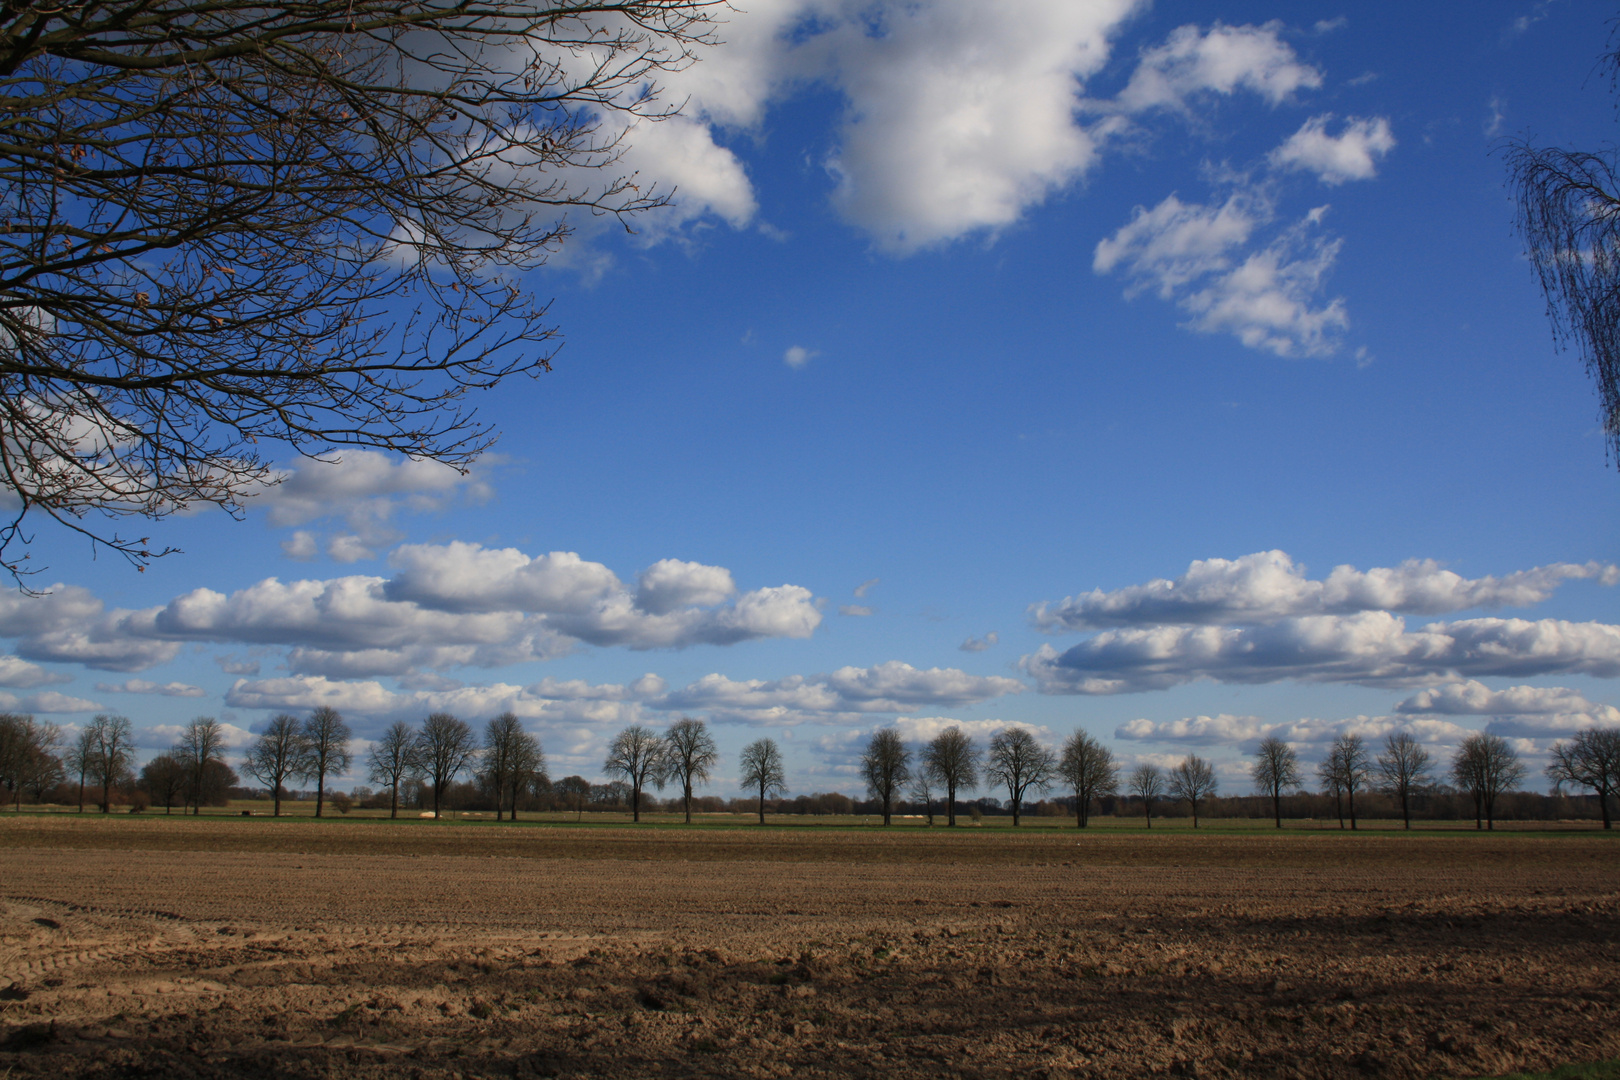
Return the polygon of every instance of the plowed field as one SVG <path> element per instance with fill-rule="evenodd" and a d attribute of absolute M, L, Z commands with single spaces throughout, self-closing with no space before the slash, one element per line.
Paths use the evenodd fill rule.
<path fill-rule="evenodd" d="M 0 820 L 0 1076 L 190 1077 L 1139 1076 L 1468 1076 L 1620 1055 L 1620 848 L 1609 835 L 1110 834 L 836 830 L 651 830 L 400 823 L 52 819 Z"/>

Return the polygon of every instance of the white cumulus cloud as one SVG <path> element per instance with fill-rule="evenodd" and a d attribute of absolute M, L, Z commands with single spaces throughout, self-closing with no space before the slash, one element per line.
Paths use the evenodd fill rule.
<path fill-rule="evenodd" d="M 1584 674 L 1602 677 L 1620 676 L 1620 627 L 1604 623 L 1485 618 L 1431 624 L 1410 632 L 1401 617 L 1383 612 L 1295 617 L 1256 627 L 1168 626 L 1107 630 L 1061 653 L 1048 645 L 1023 658 L 1020 664 L 1046 694 L 1111 694 L 1170 688 L 1203 678 L 1244 685 L 1285 680 L 1403 686 L 1470 677 Z"/>
<path fill-rule="evenodd" d="M 1230 559 L 1194 560 L 1183 575 L 1106 592 L 1097 589 L 1049 604 L 1031 605 L 1030 616 L 1033 625 L 1052 632 L 1173 623 L 1183 624 L 1263 623 L 1294 616 L 1379 611 L 1431 615 L 1481 608 L 1530 606 L 1545 601 L 1565 580 L 1593 580 L 1610 587 L 1620 580 L 1620 569 L 1608 563 L 1558 563 L 1502 575 L 1467 579 L 1430 560 L 1408 560 L 1395 567 L 1360 571 L 1349 565 L 1336 566 L 1323 580 L 1309 579 L 1303 566 L 1278 549 Z"/>
<path fill-rule="evenodd" d="M 1187 326 L 1200 332 L 1232 334 L 1247 346 L 1286 357 L 1326 355 L 1336 351 L 1349 320 L 1341 299 L 1324 300 L 1320 296 L 1341 244 L 1316 233 L 1326 207 L 1317 208 L 1255 250 L 1245 250 L 1256 230 L 1274 220 L 1272 205 L 1255 190 L 1243 190 L 1219 204 L 1184 203 L 1173 194 L 1151 209 L 1138 207 L 1132 220 L 1096 246 L 1092 268 L 1101 275 L 1118 270 L 1128 279 L 1130 293 L 1150 288 L 1191 314 Z"/>
<path fill-rule="evenodd" d="M 1189 100 L 1205 94 L 1231 95 L 1241 89 L 1254 93 L 1274 106 L 1289 100 L 1301 89 L 1314 89 L 1322 85 L 1322 74 L 1314 67 L 1299 60 L 1291 46 L 1281 39 L 1282 24 L 1275 21 L 1261 25 L 1229 26 L 1218 22 L 1207 30 L 1187 24 L 1174 30 L 1163 45 L 1145 50 L 1127 86 L 1119 96 L 1117 105 L 1132 113 L 1158 108 L 1185 111 Z"/>
<path fill-rule="evenodd" d="M 0 655 L 0 686 L 4 686 L 24 689 L 38 686 L 72 681 L 70 676 L 54 673 L 12 655 Z"/>
<path fill-rule="evenodd" d="M 1378 162 L 1397 145 L 1386 118 L 1349 118 L 1338 136 L 1328 134 L 1327 125 L 1334 119 L 1331 113 L 1310 119 L 1286 141 L 1269 155 L 1268 161 L 1276 168 L 1312 172 L 1327 185 L 1339 185 L 1348 181 L 1370 179 L 1376 175 Z"/>
<path fill-rule="evenodd" d="M 971 704 L 1025 689 L 1017 680 L 994 676 L 974 676 L 957 669 L 919 669 L 896 660 L 868 668 L 844 667 L 832 673 L 809 676 L 796 675 L 776 680 L 734 680 L 716 672 L 648 703 L 661 710 L 706 711 L 718 721 L 768 725 L 788 725 L 810 722 L 850 722 L 877 713 L 912 713 L 926 706 Z"/>

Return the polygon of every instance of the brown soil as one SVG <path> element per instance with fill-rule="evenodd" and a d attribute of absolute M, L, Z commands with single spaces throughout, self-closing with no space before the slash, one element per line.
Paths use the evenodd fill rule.
<path fill-rule="evenodd" d="M 0 819 L 0 1076 L 190 1077 L 1139 1076 L 1468 1076 L 1620 1055 L 1620 846 L 1604 835 L 1385 836 L 1281 835 L 882 834 L 879 830 L 654 831 L 398 824 L 75 821 Z"/>

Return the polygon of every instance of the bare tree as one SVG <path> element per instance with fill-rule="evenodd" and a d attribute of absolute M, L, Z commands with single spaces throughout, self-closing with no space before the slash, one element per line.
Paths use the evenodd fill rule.
<path fill-rule="evenodd" d="M 243 768 L 246 773 L 266 785 L 272 796 L 274 817 L 279 817 L 281 800 L 288 780 L 306 775 L 309 769 L 309 751 L 302 726 L 296 717 L 284 713 L 274 716 L 244 757 Z"/>
<path fill-rule="evenodd" d="M 21 801 L 25 789 L 42 789 L 56 782 L 62 771 L 62 764 L 56 755 L 62 741 L 61 729 L 56 725 L 38 721 L 30 714 L 0 714 L 0 783 L 10 790 L 16 811 L 20 813 Z"/>
<path fill-rule="evenodd" d="M 352 732 L 337 709 L 325 706 L 314 708 L 301 729 L 306 751 L 306 764 L 303 776 L 316 781 L 317 789 L 316 818 L 322 817 L 326 778 L 344 774 L 352 766 L 352 755 L 349 748 Z"/>
<path fill-rule="evenodd" d="M 957 725 L 939 732 L 923 749 L 921 757 L 922 773 L 945 789 L 947 827 L 956 827 L 955 811 L 958 791 L 972 789 L 978 786 L 981 761 L 981 750 Z"/>
<path fill-rule="evenodd" d="M 639 823 L 640 801 L 647 783 L 663 787 L 665 742 L 652 730 L 642 725 L 632 725 L 619 732 L 611 745 L 603 767 L 605 774 L 622 776 L 629 787 L 633 820 Z"/>
<path fill-rule="evenodd" d="M 910 778 L 911 752 L 904 745 L 897 730 L 892 728 L 882 728 L 873 732 L 861 757 L 862 770 L 869 796 L 881 802 L 884 827 L 892 823 L 893 803 Z"/>
<path fill-rule="evenodd" d="M 664 736 L 664 774 L 667 779 L 678 780 L 681 784 L 686 823 L 691 823 L 691 802 L 694 783 L 707 782 L 718 759 L 717 747 L 703 720 L 687 717 L 682 717 L 670 725 Z"/>
<path fill-rule="evenodd" d="M 435 819 L 439 818 L 442 795 L 452 781 L 473 759 L 477 753 L 477 742 L 469 724 L 452 715 L 443 712 L 430 714 L 418 734 L 415 755 L 421 771 L 430 779 L 433 787 L 433 812 Z"/>
<path fill-rule="evenodd" d="M 1119 768 L 1113 753 L 1087 732 L 1077 730 L 1064 743 L 1058 765 L 1058 775 L 1075 792 L 1077 827 L 1084 828 L 1088 827 L 1090 806 L 1095 798 L 1114 794 L 1118 791 Z"/>
<path fill-rule="evenodd" d="M 1613 795 L 1620 794 L 1620 730 L 1589 728 L 1577 733 L 1572 740 L 1555 744 L 1551 751 L 1551 763 L 1545 770 L 1557 790 L 1565 783 L 1590 789 L 1598 795 L 1604 829 L 1613 829 L 1608 800 Z"/>
<path fill-rule="evenodd" d="M 61 727 L 52 723 L 35 721 L 27 735 L 28 749 L 21 761 L 17 774 L 19 788 L 29 791 L 35 802 L 43 802 L 45 793 L 63 780 L 65 774 L 62 761 L 59 755 L 64 739 Z"/>
<path fill-rule="evenodd" d="M 519 795 L 525 791 L 531 791 L 546 780 L 547 763 L 540 741 L 536 736 L 520 730 L 510 749 L 511 761 L 508 786 L 506 791 L 510 820 L 517 821 Z"/>
<path fill-rule="evenodd" d="M 1132 772 L 1129 783 L 1131 793 L 1143 801 L 1147 827 L 1151 829 L 1153 802 L 1164 794 L 1166 789 L 1164 773 L 1156 766 L 1145 762 Z"/>
<path fill-rule="evenodd" d="M 514 784 L 515 774 L 519 766 L 519 757 L 523 754 L 522 741 L 528 737 L 517 715 L 509 711 L 490 720 L 486 726 L 481 759 L 483 781 L 494 794 L 497 810 L 497 821 L 503 820 L 505 797 Z"/>
<path fill-rule="evenodd" d="M 924 809 L 926 825 L 931 829 L 934 825 L 935 778 L 925 769 L 920 767 L 912 770 L 909 780 L 908 796 L 913 803 L 921 803 Z"/>
<path fill-rule="evenodd" d="M 13 118 L 0 149 L 0 195 L 8 221 L 0 245 L 0 469 L 21 510 L 0 536 L 0 564 L 19 572 L 22 515 L 38 510 L 142 562 L 161 551 L 80 522 L 85 513 L 162 517 L 199 501 L 237 509 L 239 499 L 274 477 L 258 454 L 273 444 L 317 452 L 344 445 L 373 446 L 462 466 L 493 437 L 461 403 L 466 392 L 547 370 L 554 348 L 544 309 L 516 283 L 569 235 L 569 214 L 632 216 L 668 200 L 617 167 L 633 124 L 670 115 L 656 95 L 655 76 L 691 61 L 712 0 L 433 3 L 426 0 L 150 0 L 129 5 L 9 6 L 0 11 L 0 113 Z"/>
<path fill-rule="evenodd" d="M 78 813 L 84 813 L 86 779 L 93 774 L 98 738 L 94 723 L 83 728 L 64 756 L 64 766 L 69 775 L 76 775 L 78 779 Z"/>
<path fill-rule="evenodd" d="M 183 731 L 179 740 L 170 753 L 185 765 L 187 781 L 185 791 L 187 800 L 192 806 L 194 816 L 200 814 L 200 808 L 209 785 L 207 781 L 211 763 L 218 761 L 222 763 L 221 754 L 225 747 L 224 727 L 214 717 L 198 717 L 193 719 Z"/>
<path fill-rule="evenodd" d="M 1407 830 L 1411 829 L 1410 800 L 1412 795 L 1422 791 L 1430 774 L 1432 764 L 1430 755 L 1410 732 L 1400 731 L 1387 735 L 1384 750 L 1376 757 L 1376 766 L 1383 790 L 1397 798 L 1401 806 L 1404 824 Z"/>
<path fill-rule="evenodd" d="M 1029 731 L 1020 727 L 1008 727 L 992 736 L 986 761 L 985 777 L 989 783 L 1006 787 L 1012 806 L 1014 828 L 1020 824 L 1021 804 L 1028 789 L 1046 791 L 1056 772 L 1057 759 L 1049 749 L 1041 745 Z"/>
<path fill-rule="evenodd" d="M 373 743 L 368 760 L 368 778 L 374 783 L 388 786 L 390 793 L 390 819 L 397 819 L 400 787 L 407 780 L 422 773 L 419 756 L 420 744 L 417 731 L 405 721 L 396 721 L 387 728 L 379 739 Z"/>
<path fill-rule="evenodd" d="M 1319 766 L 1318 773 L 1327 784 L 1334 795 L 1337 805 L 1342 794 L 1348 804 L 1351 831 L 1357 830 L 1355 793 L 1366 788 L 1369 780 L 1370 762 L 1365 742 L 1358 734 L 1343 734 L 1333 743 L 1328 755 Z M 1342 804 L 1339 810 L 1341 829 L 1345 823 Z"/>
<path fill-rule="evenodd" d="M 758 792 L 759 824 L 765 825 L 765 802 L 773 795 L 779 796 L 786 792 L 784 761 L 780 748 L 774 739 L 767 737 L 755 741 L 744 747 L 739 758 L 741 772 L 740 781 Z"/>
<path fill-rule="evenodd" d="M 1198 827 L 1200 802 L 1214 796 L 1217 790 L 1218 783 L 1211 764 L 1196 755 L 1189 755 L 1169 773 L 1169 792 L 1172 797 L 1189 803 L 1192 811 L 1194 829 Z"/>
<path fill-rule="evenodd" d="M 1476 829 L 1481 828 L 1481 816 L 1485 830 L 1493 830 L 1496 801 L 1501 794 L 1522 784 L 1527 771 L 1506 740 L 1499 736 L 1476 732 L 1465 737 L 1459 745 L 1451 767 L 1451 774 L 1458 787 L 1470 794 L 1476 807 Z"/>
<path fill-rule="evenodd" d="M 125 782 L 129 775 L 134 752 L 131 721 L 122 715 L 97 714 L 87 729 L 91 734 L 92 755 L 90 759 L 90 774 L 98 780 L 102 789 L 101 809 L 104 814 L 110 812 L 111 789 L 116 785 Z"/>
<path fill-rule="evenodd" d="M 553 785 L 553 792 L 565 809 L 572 808 L 576 810 L 577 820 L 582 820 L 583 807 L 590 798 L 592 785 L 581 777 L 576 775 L 562 778 Z"/>
<path fill-rule="evenodd" d="M 165 806 L 165 815 L 171 815 L 174 803 L 179 799 L 184 807 L 189 776 L 186 764 L 172 752 L 166 752 L 153 757 L 142 769 L 139 782 L 153 802 Z"/>
<path fill-rule="evenodd" d="M 1275 827 L 1281 829 L 1280 799 L 1285 791 L 1299 788 L 1302 784 L 1297 754 L 1286 742 L 1273 736 L 1262 739 L 1256 751 L 1256 760 L 1251 769 L 1251 777 L 1256 790 L 1270 797 L 1273 803 Z"/>
<path fill-rule="evenodd" d="M 1517 205 L 1516 223 L 1547 302 L 1547 311 L 1558 345 L 1574 344 L 1595 384 L 1600 402 L 1599 416 L 1611 459 L 1620 465 L 1620 305 L 1615 298 L 1620 287 L 1620 167 L 1614 146 L 1596 153 L 1531 145 L 1527 140 L 1511 143 L 1505 155 Z M 1611 91 L 1620 90 L 1620 49 L 1611 48 L 1601 61 L 1609 71 Z"/>

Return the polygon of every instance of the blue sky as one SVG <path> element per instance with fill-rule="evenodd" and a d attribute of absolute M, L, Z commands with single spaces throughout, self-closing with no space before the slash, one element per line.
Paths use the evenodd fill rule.
<path fill-rule="evenodd" d="M 220 715 L 246 737 L 275 712 L 336 704 L 362 736 L 443 707 L 476 723 L 511 707 L 541 736 L 554 774 L 597 775 L 606 742 L 626 723 L 709 717 L 726 754 L 713 792 L 734 794 L 735 751 L 763 733 L 783 741 L 793 791 L 856 790 L 854 750 L 886 723 L 919 740 L 955 720 L 982 738 L 1005 723 L 1029 724 L 1054 745 L 1078 727 L 1102 736 L 1127 763 L 1210 756 L 1228 792 L 1245 791 L 1244 756 L 1263 734 L 1281 734 L 1313 762 L 1336 733 L 1412 729 L 1443 755 L 1470 729 L 1505 733 L 1532 762 L 1581 726 L 1619 724 L 1620 627 L 1615 622 L 1620 476 L 1605 460 L 1594 392 L 1576 358 L 1557 350 L 1512 221 L 1499 149 L 1514 136 L 1595 149 L 1615 137 L 1614 99 L 1596 65 L 1609 31 L 1599 6 L 1545 1 L 1472 5 L 782 0 L 738 5 L 718 44 L 666 88 L 685 116 L 628 134 L 628 166 L 677 189 L 675 204 L 627 236 L 586 221 L 553 264 L 530 277 L 567 340 L 550 374 L 475 402 L 504 435 L 469 477 L 354 452 L 338 466 L 284 461 L 288 479 L 234 522 L 215 511 L 152 525 L 154 539 L 185 549 L 142 573 L 41 527 L 36 547 L 54 594 L 0 599 L 0 703 L 73 725 L 99 710 L 129 714 L 155 751 L 192 715 Z"/>

